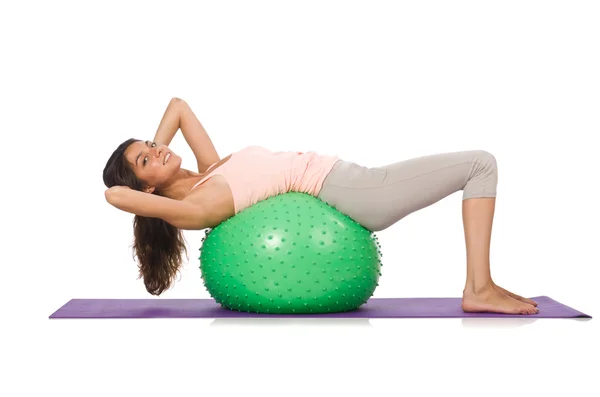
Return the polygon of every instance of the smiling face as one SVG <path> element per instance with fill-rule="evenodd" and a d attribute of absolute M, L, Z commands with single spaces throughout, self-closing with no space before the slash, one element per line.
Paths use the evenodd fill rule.
<path fill-rule="evenodd" d="M 128 146 L 124 154 L 127 161 L 138 178 L 146 182 L 149 186 L 144 190 L 152 194 L 155 188 L 160 188 L 165 185 L 174 177 L 180 168 L 181 162 L 181 158 L 174 153 L 165 145 L 158 145 L 149 141 L 136 141 Z"/>

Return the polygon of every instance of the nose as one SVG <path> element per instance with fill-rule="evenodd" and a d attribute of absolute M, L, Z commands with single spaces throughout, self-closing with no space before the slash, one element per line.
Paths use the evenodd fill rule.
<path fill-rule="evenodd" d="M 160 146 L 157 146 L 152 149 L 156 152 L 154 153 L 156 157 L 160 157 L 161 153 L 165 150 Z"/>

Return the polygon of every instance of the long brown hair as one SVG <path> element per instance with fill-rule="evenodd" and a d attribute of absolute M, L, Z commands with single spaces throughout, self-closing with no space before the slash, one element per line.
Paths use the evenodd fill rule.
<path fill-rule="evenodd" d="M 143 278 L 146 289 L 151 295 L 159 295 L 164 291 L 168 289 L 180 268 L 182 261 L 182 253 L 185 252 L 187 257 L 187 250 L 182 231 L 174 226 L 159 218 L 152 218 L 135 215 L 133 222 L 134 232 L 134 241 L 132 246 L 139 262 L 139 278 Z M 125 156 L 125 151 L 129 145 L 140 140 L 131 138 L 119 145 L 109 158 L 103 172 L 103 178 L 105 185 L 109 188 L 116 185 L 127 186 L 132 189 L 140 191 L 145 187 L 145 182 L 137 178 Z M 163 195 L 156 188 L 152 194 Z"/>

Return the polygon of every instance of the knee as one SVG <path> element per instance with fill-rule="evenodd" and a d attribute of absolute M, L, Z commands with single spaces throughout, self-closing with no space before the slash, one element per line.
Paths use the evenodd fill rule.
<path fill-rule="evenodd" d="M 475 155 L 476 161 L 484 167 L 489 169 L 494 172 L 497 172 L 498 167 L 497 162 L 495 156 L 489 152 L 484 150 L 476 150 Z"/>

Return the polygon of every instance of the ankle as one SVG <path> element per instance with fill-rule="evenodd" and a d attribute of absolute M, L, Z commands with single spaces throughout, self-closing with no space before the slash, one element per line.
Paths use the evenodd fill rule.
<path fill-rule="evenodd" d="M 468 295 L 480 295 L 488 293 L 494 289 L 494 283 L 490 280 L 483 282 L 467 282 L 463 291 L 463 294 Z"/>

